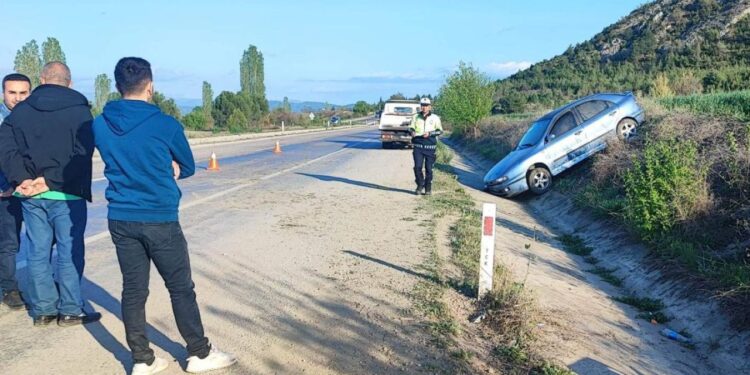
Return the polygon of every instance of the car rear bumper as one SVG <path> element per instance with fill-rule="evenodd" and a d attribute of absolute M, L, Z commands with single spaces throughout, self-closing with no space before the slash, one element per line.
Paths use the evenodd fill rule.
<path fill-rule="evenodd" d="M 411 143 L 412 138 L 408 133 L 394 132 L 381 132 L 380 138 L 382 142 L 396 142 Z"/>

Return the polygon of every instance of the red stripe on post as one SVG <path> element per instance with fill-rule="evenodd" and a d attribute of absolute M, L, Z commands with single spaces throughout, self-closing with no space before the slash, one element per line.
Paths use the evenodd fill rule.
<path fill-rule="evenodd" d="M 493 217 L 492 217 L 486 216 L 488 217 L 484 217 L 483 226 L 483 235 L 486 236 L 492 236 L 494 232 L 494 221 Z"/>

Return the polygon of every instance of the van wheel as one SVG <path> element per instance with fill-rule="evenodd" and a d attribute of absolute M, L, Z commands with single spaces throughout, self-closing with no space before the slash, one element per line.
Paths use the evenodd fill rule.
<path fill-rule="evenodd" d="M 545 193 L 550 190 L 551 187 L 552 177 L 550 173 L 547 169 L 542 167 L 532 169 L 527 176 L 527 180 L 529 188 L 534 194 L 540 195 Z"/>
<path fill-rule="evenodd" d="M 620 140 L 629 141 L 637 135 L 637 122 L 632 119 L 627 118 L 620 121 L 617 126 L 617 135 Z"/>

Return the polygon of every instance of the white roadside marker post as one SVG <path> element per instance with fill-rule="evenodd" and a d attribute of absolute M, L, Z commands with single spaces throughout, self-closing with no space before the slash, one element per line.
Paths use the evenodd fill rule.
<path fill-rule="evenodd" d="M 496 204 L 486 203 L 483 206 L 482 231 L 481 245 L 480 264 L 478 290 L 478 299 L 480 299 L 488 292 L 492 289 L 494 265 L 495 231 Z"/>
<path fill-rule="evenodd" d="M 284 133 L 285 129 L 285 123 L 282 119 L 281 124 L 281 132 Z"/>

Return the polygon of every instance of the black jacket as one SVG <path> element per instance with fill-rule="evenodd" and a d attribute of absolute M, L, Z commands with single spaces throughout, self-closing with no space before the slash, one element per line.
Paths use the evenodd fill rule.
<path fill-rule="evenodd" d="M 16 185 L 27 179 L 44 177 L 50 190 L 75 195 L 91 201 L 92 158 L 94 147 L 92 128 L 92 117 L 87 99 L 79 92 L 63 86 L 46 84 L 37 87 L 27 99 L 17 105 L 0 127 L 0 170 L 4 173 L 11 184 Z"/>

